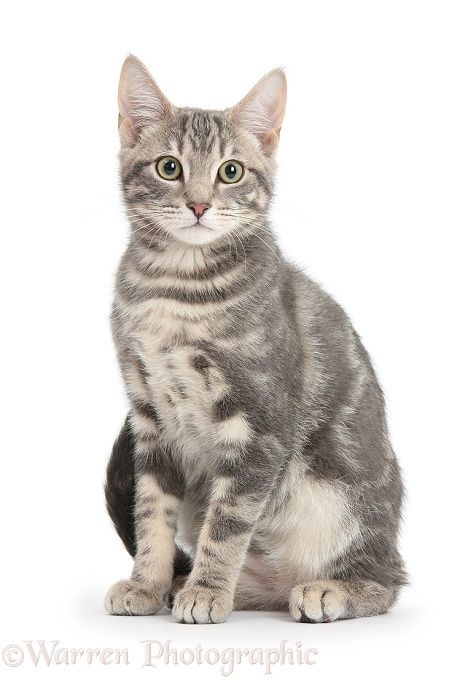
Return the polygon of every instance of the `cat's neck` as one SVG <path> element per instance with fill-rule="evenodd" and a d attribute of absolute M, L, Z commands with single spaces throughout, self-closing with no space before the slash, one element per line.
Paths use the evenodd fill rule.
<path fill-rule="evenodd" d="M 160 241 L 147 245 L 131 239 L 129 246 L 129 254 L 142 272 L 154 275 L 159 272 L 168 275 L 184 277 L 207 278 L 237 266 L 250 267 L 254 264 L 259 263 L 259 268 L 266 264 L 273 268 L 280 259 L 281 255 L 273 234 L 268 227 L 249 234 L 245 237 L 240 239 L 225 238 L 205 245 L 193 245 L 174 240 Z"/>

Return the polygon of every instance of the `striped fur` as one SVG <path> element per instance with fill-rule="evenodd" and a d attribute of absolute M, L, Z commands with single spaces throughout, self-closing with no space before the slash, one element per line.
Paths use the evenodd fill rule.
<path fill-rule="evenodd" d="M 124 67 L 120 87 L 121 179 L 131 227 L 131 239 L 119 266 L 112 317 L 113 333 L 131 410 L 110 462 L 106 488 L 110 514 L 135 562 L 131 580 L 117 583 L 107 595 L 106 608 L 114 614 L 154 614 L 175 590 L 173 613 L 182 622 L 222 622 L 234 608 L 288 609 L 297 620 L 314 622 L 381 613 L 393 604 L 406 575 L 396 546 L 402 495 L 401 475 L 388 438 L 383 396 L 367 354 L 344 311 L 328 294 L 283 258 L 266 217 L 274 185 L 274 153 L 284 110 L 285 79 L 279 70 L 267 75 L 240 104 L 224 112 L 175 108 L 166 100 L 140 62 L 130 57 Z M 168 182 L 156 173 L 156 161 L 163 156 L 174 156 L 184 169 L 180 179 Z M 217 177 L 218 167 L 230 158 L 244 165 L 243 178 L 236 184 L 222 184 Z M 210 206 L 195 227 L 190 201 Z M 189 575 L 181 545 L 194 561 Z"/>

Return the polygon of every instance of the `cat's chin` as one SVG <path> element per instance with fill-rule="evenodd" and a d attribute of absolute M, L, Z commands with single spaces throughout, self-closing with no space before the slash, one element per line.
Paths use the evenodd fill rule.
<path fill-rule="evenodd" d="M 186 244 L 195 245 L 202 245 L 210 243 L 219 238 L 220 234 L 214 229 L 197 224 L 193 226 L 178 229 L 172 233 L 173 237 L 178 241 Z"/>

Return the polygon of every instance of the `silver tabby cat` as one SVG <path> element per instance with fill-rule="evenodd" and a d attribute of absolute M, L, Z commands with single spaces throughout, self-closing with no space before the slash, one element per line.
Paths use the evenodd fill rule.
<path fill-rule="evenodd" d="M 397 546 L 402 494 L 399 468 L 388 437 L 383 396 L 366 351 L 341 306 L 280 253 L 267 217 L 275 179 L 275 155 L 286 102 L 286 79 L 281 69 L 270 72 L 235 106 L 222 112 L 175 107 L 167 100 L 141 62 L 130 56 L 123 66 L 119 88 L 122 187 L 131 229 L 130 241 L 118 270 L 112 320 L 115 343 L 131 409 L 114 448 L 107 472 L 106 494 L 109 512 L 135 564 L 130 578 L 113 585 L 106 597 L 106 610 L 116 615 L 149 615 L 168 604 L 178 622 L 213 623 L 223 622 L 233 609 L 287 609 L 296 621 L 323 622 L 382 613 L 394 603 L 406 577 Z"/>

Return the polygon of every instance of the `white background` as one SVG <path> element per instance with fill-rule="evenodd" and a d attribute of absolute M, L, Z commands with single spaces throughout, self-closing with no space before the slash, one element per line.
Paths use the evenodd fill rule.
<path fill-rule="evenodd" d="M 67 647 L 129 647 L 130 666 L 54 666 L 50 671 L 66 674 L 151 673 L 155 676 L 221 676 L 219 666 L 141 668 L 142 640 L 174 640 L 176 647 L 272 647 L 285 639 L 319 649 L 315 666 L 275 667 L 272 676 L 377 677 L 437 669 L 448 663 L 446 626 L 450 621 L 450 390 L 450 252 L 452 156 L 451 3 L 389 0 L 345 2 L 190 1 L 50 2 L 5 2 L 1 19 L 1 254 L 2 468 L 1 646 L 36 639 L 58 640 Z M 122 60 L 130 50 L 142 58 L 174 104 L 218 108 L 233 105 L 264 72 L 280 64 L 286 68 L 290 97 L 279 152 L 279 180 L 273 220 L 284 249 L 345 306 L 372 355 L 387 396 L 392 439 L 403 468 L 407 491 L 402 546 L 412 581 L 392 613 L 377 618 L 322 625 L 296 625 L 283 613 L 234 613 L 226 624 L 217 626 L 179 626 L 166 611 L 153 618 L 114 618 L 103 614 L 103 597 L 110 584 L 129 573 L 131 562 L 111 526 L 104 507 L 102 486 L 106 462 L 126 409 L 108 325 L 114 271 L 126 241 L 127 227 L 120 203 L 117 172 L 116 87 Z M 244 664 L 232 676 L 263 677 L 264 668 Z M 35 676 L 27 656 L 20 668 L 8 670 L 9 675 Z"/>

